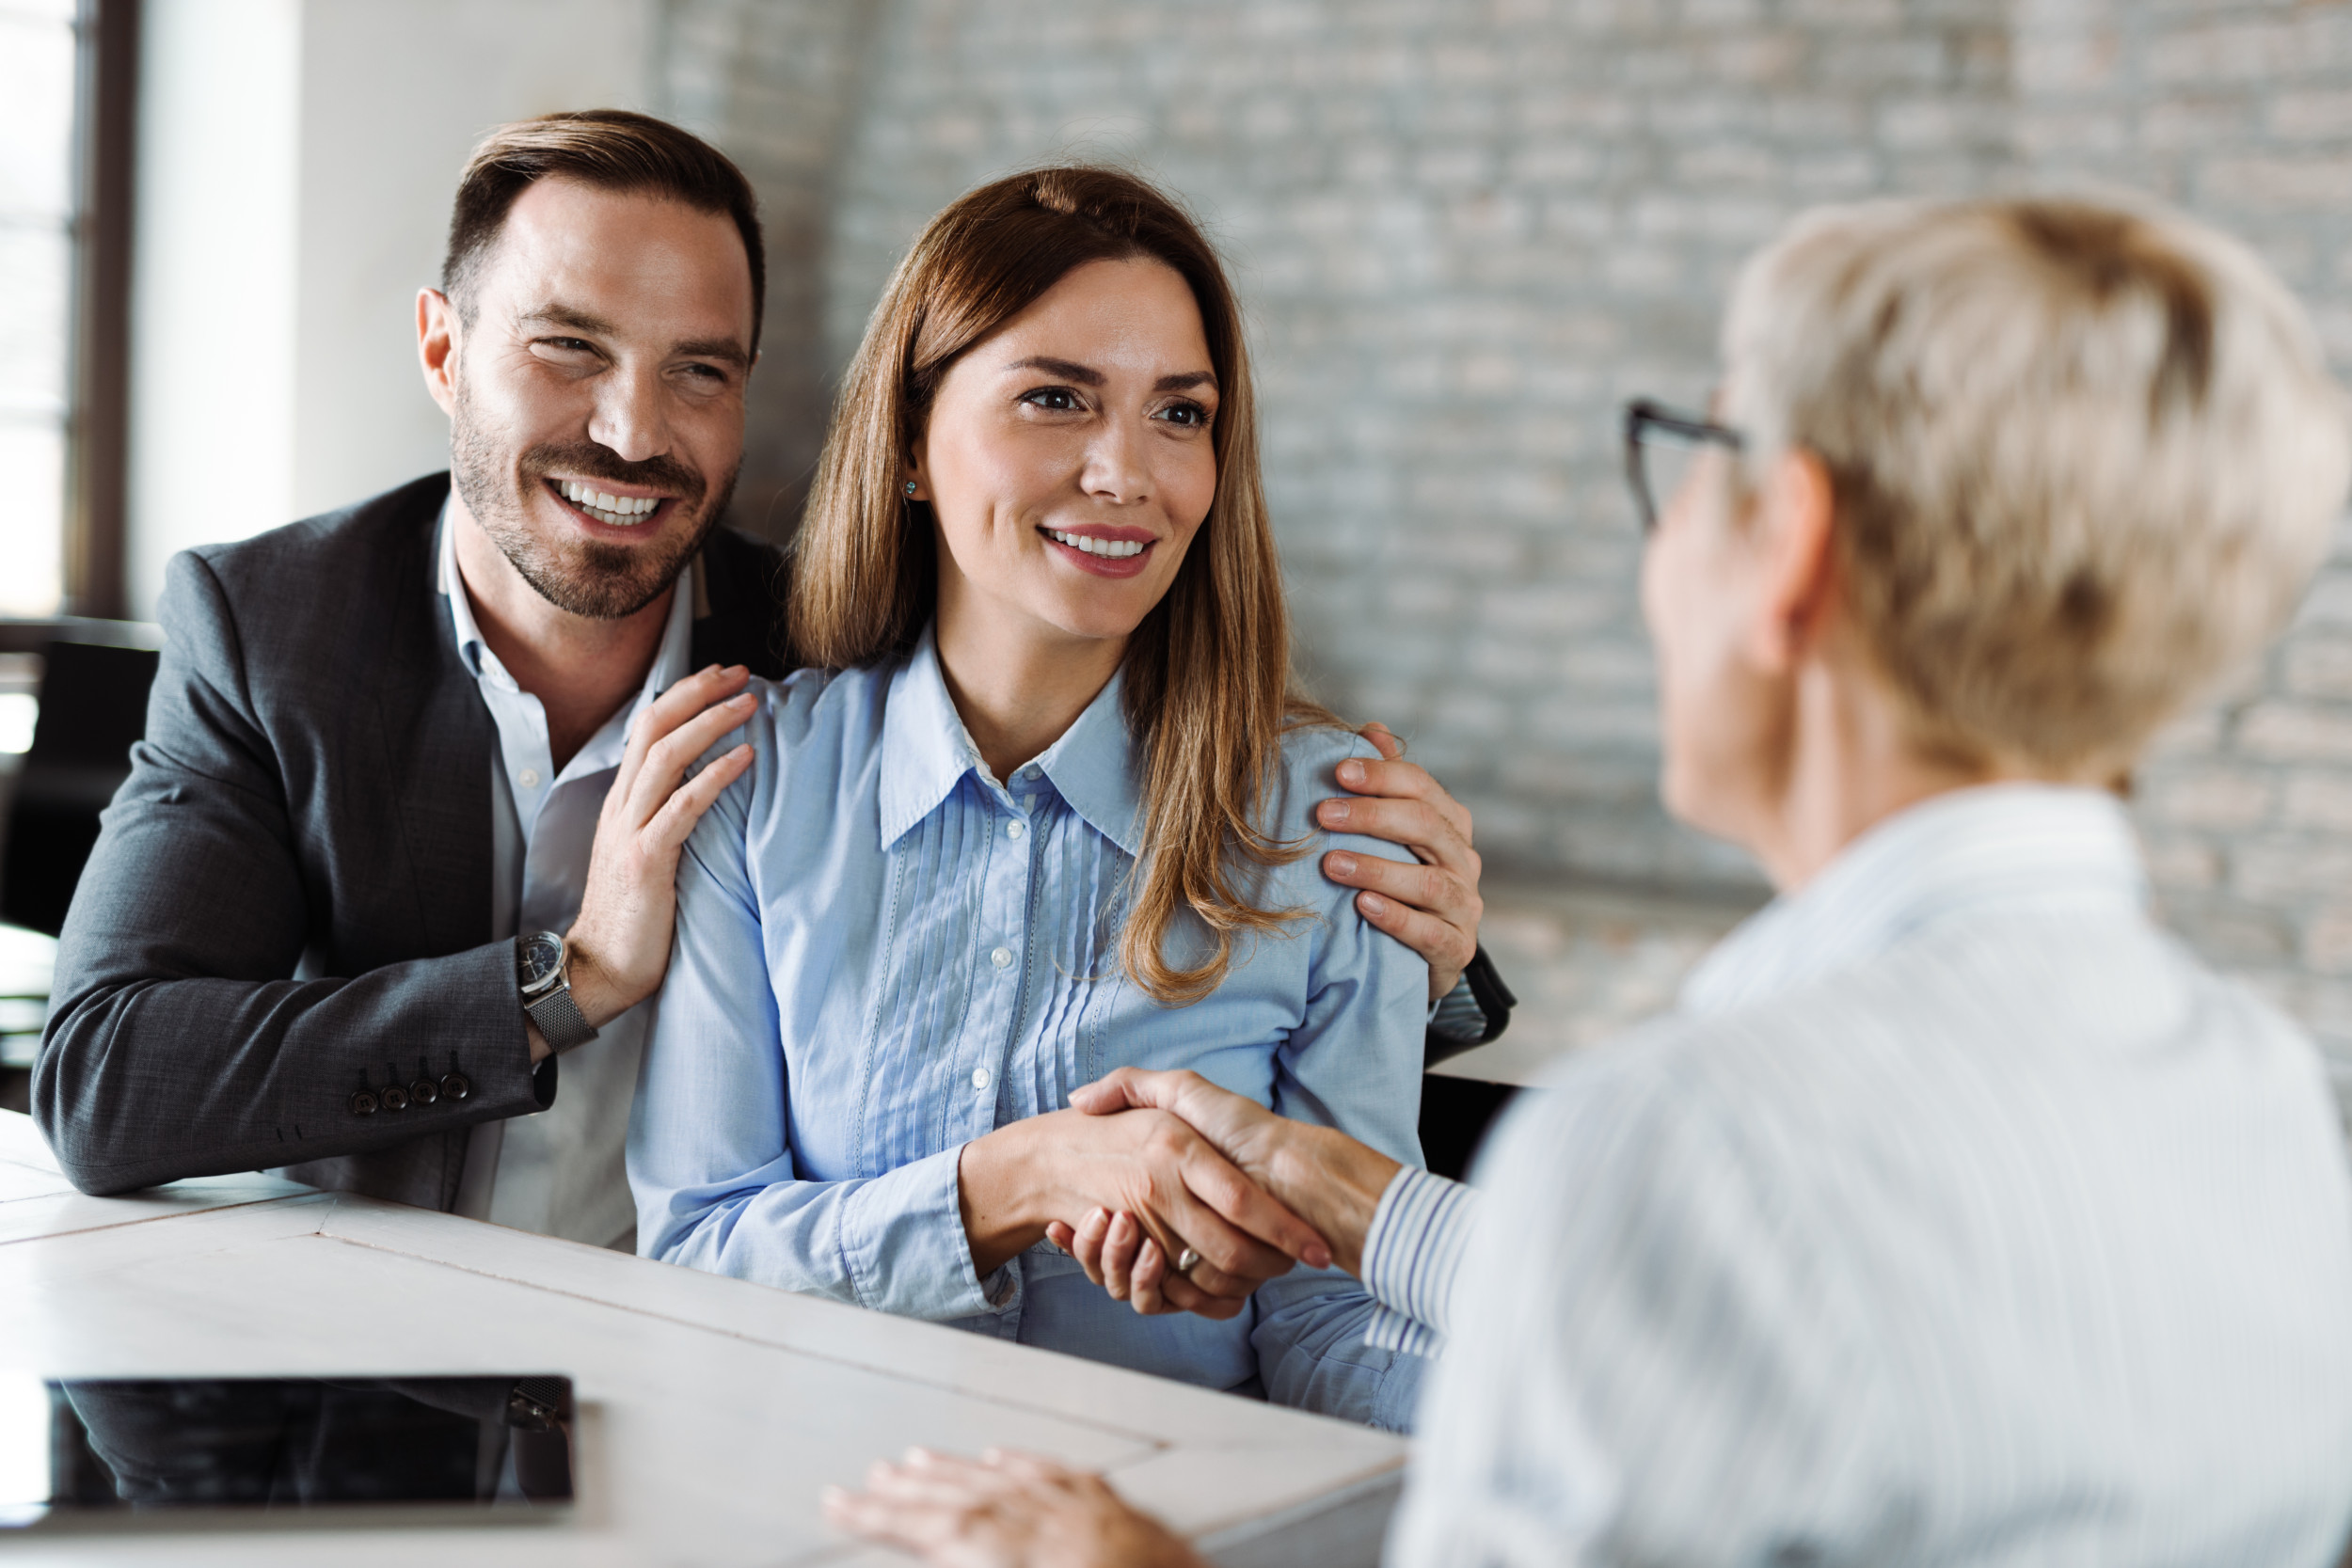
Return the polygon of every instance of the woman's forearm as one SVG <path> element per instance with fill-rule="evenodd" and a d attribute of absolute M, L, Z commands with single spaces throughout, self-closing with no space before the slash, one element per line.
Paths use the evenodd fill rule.
<path fill-rule="evenodd" d="M 960 1208 L 975 1272 L 983 1278 L 1043 1238 L 1050 1207 L 1049 1176 L 1041 1158 L 1048 1151 L 1040 1136 L 1041 1119 L 1033 1117 L 1005 1126 L 962 1146 L 958 1165 Z"/>
<path fill-rule="evenodd" d="M 1273 1196 L 1316 1229 L 1330 1245 L 1334 1265 L 1360 1278 L 1364 1244 L 1382 1195 L 1402 1165 L 1398 1162 L 1337 1130 L 1269 1117 L 1263 1163 L 1245 1164 Z"/>

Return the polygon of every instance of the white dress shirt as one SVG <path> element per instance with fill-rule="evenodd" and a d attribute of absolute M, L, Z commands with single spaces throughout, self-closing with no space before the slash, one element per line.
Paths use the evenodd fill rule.
<path fill-rule="evenodd" d="M 1872 829 L 1810 883 L 1736 931 L 1689 980 L 1677 1014 L 1565 1063 L 1549 1091 L 1522 1097 L 1480 1166 L 1476 1199 L 1418 1171 L 1399 1176 L 1368 1239 L 1365 1275 L 1377 1295 L 1446 1337 L 1391 1560 L 1413 1567 L 1574 1562 L 2328 1564 L 2352 1521 L 2352 1182 L 2319 1054 L 2296 1027 L 2196 960 L 2151 922 L 2137 846 L 2119 802 L 2096 792 L 2008 784 L 1943 795 Z"/>
<path fill-rule="evenodd" d="M 493 935 L 504 939 L 524 931 L 566 932 L 580 911 L 600 807 L 624 753 L 629 728 L 640 712 L 690 670 L 694 583 L 682 574 L 656 657 L 634 701 L 616 713 L 559 771 L 553 766 L 545 710 L 537 698 L 522 690 L 482 638 L 458 570 L 452 520 L 446 508 L 439 531 L 439 590 L 447 598 L 457 642 L 500 735 L 500 753 L 492 759 Z M 604 1025 L 596 1037 L 561 1056 L 555 1102 L 545 1112 L 479 1124 L 472 1132 L 455 1208 L 466 1216 L 619 1250 L 634 1250 L 636 1215 L 625 1168 L 630 1105 L 655 1001 L 648 1000 Z"/>

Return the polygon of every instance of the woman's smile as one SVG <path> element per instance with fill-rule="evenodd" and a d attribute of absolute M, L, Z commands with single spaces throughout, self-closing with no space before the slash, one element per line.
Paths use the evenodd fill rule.
<path fill-rule="evenodd" d="M 1122 578 L 1136 577 L 1150 568 L 1158 539 L 1147 528 L 1090 525 L 1066 530 L 1041 525 L 1036 531 L 1048 542 L 1048 553 L 1081 570 L 1101 577 Z"/>

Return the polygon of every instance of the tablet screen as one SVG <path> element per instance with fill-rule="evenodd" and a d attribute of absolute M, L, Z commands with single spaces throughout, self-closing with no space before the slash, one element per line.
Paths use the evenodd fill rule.
<path fill-rule="evenodd" d="M 304 1516 L 318 1524 L 355 1511 L 458 1510 L 475 1518 L 547 1516 L 573 1501 L 571 1382 L 561 1376 L 214 1379 L 57 1380 L 0 1375 L 0 1528 L 194 1524 L 200 1518 Z"/>

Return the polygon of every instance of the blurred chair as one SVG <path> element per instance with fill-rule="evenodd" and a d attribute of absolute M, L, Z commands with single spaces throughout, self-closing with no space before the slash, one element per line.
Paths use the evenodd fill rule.
<path fill-rule="evenodd" d="M 98 836 L 100 815 L 130 770 L 129 750 L 143 733 L 148 693 L 159 658 L 152 650 L 52 641 L 43 650 L 39 715 L 30 750 L 15 781 L 0 872 L 0 921 L 54 936 L 60 930 L 78 879 Z"/>
<path fill-rule="evenodd" d="M 1428 1071 L 1422 1079 L 1419 1131 L 1425 1166 L 1435 1174 L 1466 1180 L 1479 1145 L 1518 1091 L 1514 1085 Z"/>

